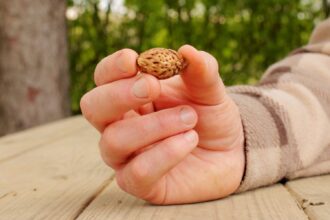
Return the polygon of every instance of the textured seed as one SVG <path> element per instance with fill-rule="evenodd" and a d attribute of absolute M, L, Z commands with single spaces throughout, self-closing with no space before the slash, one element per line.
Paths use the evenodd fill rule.
<path fill-rule="evenodd" d="M 182 55 L 175 51 L 170 49 L 160 48 L 154 48 L 141 53 L 137 59 L 137 64 L 141 72 L 153 75 L 159 79 L 166 79 L 178 74 L 185 68 L 185 63 Z"/>

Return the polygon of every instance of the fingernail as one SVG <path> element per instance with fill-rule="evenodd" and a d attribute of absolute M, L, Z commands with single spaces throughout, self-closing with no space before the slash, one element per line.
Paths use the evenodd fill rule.
<path fill-rule="evenodd" d="M 189 131 L 183 134 L 185 139 L 189 142 L 195 142 L 197 138 L 197 136 L 195 132 L 193 131 Z"/>
<path fill-rule="evenodd" d="M 139 98 L 147 98 L 148 96 L 148 89 L 149 91 L 147 82 L 143 77 L 139 79 L 135 82 L 135 83 L 132 88 L 134 95 Z"/>
<path fill-rule="evenodd" d="M 127 72 L 127 69 L 124 57 L 123 56 L 123 52 L 119 52 L 119 54 L 117 56 L 116 61 L 116 65 L 118 69 L 122 72 Z"/>
<path fill-rule="evenodd" d="M 192 110 L 188 108 L 185 107 L 180 110 L 180 117 L 183 122 L 188 125 L 191 125 L 195 120 L 195 116 Z"/>

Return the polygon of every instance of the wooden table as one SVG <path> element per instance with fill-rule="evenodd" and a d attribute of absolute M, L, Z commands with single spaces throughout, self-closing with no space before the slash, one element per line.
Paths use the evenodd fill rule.
<path fill-rule="evenodd" d="M 244 193 L 231 196 L 227 198 L 215 201 L 196 204 L 169 206 L 154 206 L 133 197 L 120 190 L 114 181 L 114 173 L 111 169 L 104 165 L 99 155 L 97 146 L 99 135 L 81 116 L 77 116 L 15 134 L 0 138 L 0 220 L 53 219 L 59 220 L 76 219 L 162 219 L 254 219 L 292 219 L 296 220 L 305 219 L 330 220 L 330 175 L 308 178 L 289 182 L 284 185 L 279 184 Z"/>

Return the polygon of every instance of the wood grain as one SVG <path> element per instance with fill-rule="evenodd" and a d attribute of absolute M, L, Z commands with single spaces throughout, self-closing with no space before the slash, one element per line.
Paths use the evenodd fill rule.
<path fill-rule="evenodd" d="M 227 220 L 231 219 L 244 220 L 249 219 L 253 220 L 270 219 L 297 219 L 301 220 L 308 219 L 304 213 L 297 205 L 295 201 L 288 192 L 282 185 L 277 185 L 248 192 L 232 196 L 225 199 L 202 203 L 183 205 L 161 206 L 154 206 L 127 194 L 119 189 L 114 180 L 106 189 L 103 193 L 92 202 L 90 206 L 85 209 L 83 213 L 79 216 L 78 220 L 99 219 L 97 220 L 108 219 L 116 220 L 123 219 L 127 220 L 134 219 L 155 219 L 159 220 L 164 219 L 186 219 L 190 220 L 211 219 L 222 219 Z"/>
<path fill-rule="evenodd" d="M 77 116 L 40 126 L 36 127 L 28 130 L 13 134 L 0 138 L 0 162 L 13 158 L 16 156 L 29 151 L 35 148 L 40 147 L 46 146 L 47 144 L 69 135 L 83 128 L 87 128 L 89 126 L 85 119 L 81 116 Z"/>
<path fill-rule="evenodd" d="M 298 200 L 301 206 L 310 218 L 312 220 L 330 220 L 330 175 L 325 175 L 323 176 L 313 177 L 287 182 L 286 186 Z"/>
<path fill-rule="evenodd" d="M 100 135 L 81 117 L 76 117 L 36 128 L 0 139 L 0 156 L 2 160 L 0 164 L 0 220 L 31 219 L 77 219 L 81 220 L 92 219 L 188 219 L 235 219 L 239 220 L 254 219 L 280 219 L 315 220 L 330 219 L 329 209 L 330 197 L 330 175 L 303 179 L 289 182 L 284 186 L 279 184 L 231 196 L 220 200 L 194 204 L 165 206 L 157 206 L 151 205 L 120 190 L 113 178 L 114 173 L 111 169 L 104 165 L 99 155 L 97 144 Z"/>
<path fill-rule="evenodd" d="M 97 144 L 99 136 L 95 130 L 89 127 L 72 133 L 68 136 L 61 138 L 35 150 L 27 152 L 12 159 L 0 163 L 0 219 L 12 220 L 17 219 L 66 219 L 74 219 L 89 203 L 111 180 L 113 174 L 112 170 L 104 165 L 99 155 Z M 39 133 L 35 131 L 34 135 L 38 137 Z"/>

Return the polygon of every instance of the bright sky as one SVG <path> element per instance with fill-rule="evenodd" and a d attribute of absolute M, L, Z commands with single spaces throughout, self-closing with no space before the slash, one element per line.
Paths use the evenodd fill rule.
<path fill-rule="evenodd" d="M 113 0 L 112 6 L 112 10 L 114 13 L 123 14 L 125 13 L 124 0 Z M 67 9 L 66 14 L 67 18 L 70 19 L 74 20 L 75 19 L 78 17 L 78 12 L 77 8 L 73 7 Z M 100 3 L 100 7 L 105 10 L 107 8 L 107 4 L 108 4 L 110 0 L 101 0 Z M 79 0 L 76 0 L 77 3 L 79 3 Z"/>
<path fill-rule="evenodd" d="M 125 8 L 123 4 L 124 4 L 124 0 L 113 0 L 112 9 L 115 13 L 123 13 L 125 10 Z M 110 0 L 101 0 L 100 3 L 101 8 L 105 9 L 107 5 Z"/>

